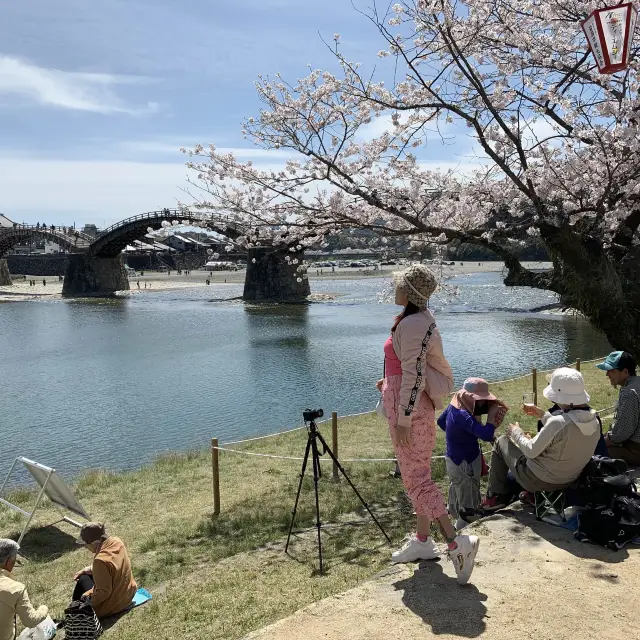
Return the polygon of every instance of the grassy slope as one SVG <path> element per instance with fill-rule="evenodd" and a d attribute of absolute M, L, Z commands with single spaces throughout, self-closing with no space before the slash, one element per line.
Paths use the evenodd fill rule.
<path fill-rule="evenodd" d="M 290 558 L 282 553 L 301 463 L 221 453 L 222 514 L 212 521 L 210 455 L 206 452 L 164 455 L 151 465 L 130 473 L 89 472 L 76 483 L 76 493 L 90 515 L 107 523 L 111 531 L 125 540 L 130 551 L 137 580 L 155 594 L 153 602 L 126 617 L 107 633 L 114 639 L 173 638 L 236 638 L 289 614 L 311 602 L 348 588 L 387 566 L 390 550 L 377 530 L 363 514 L 358 501 L 345 482 L 330 483 L 330 464 L 325 464 L 326 475 L 321 484 L 321 506 L 323 523 L 339 523 L 347 519 L 356 525 L 329 526 L 323 534 L 328 575 L 316 576 L 317 555 L 313 531 L 297 536 Z M 75 530 L 64 523 L 56 527 L 32 528 L 22 546 L 28 560 L 17 574 L 27 582 L 34 603 L 47 603 L 58 617 L 70 598 L 72 574 L 91 560 L 85 551 L 72 545 Z M 400 508 L 405 502 L 400 482 L 387 477 L 393 463 L 354 463 L 345 465 L 364 497 L 371 501 L 395 543 L 414 525 L 409 510 Z M 374 414 L 340 421 L 340 457 L 393 457 L 385 424 Z M 301 457 L 307 437 L 305 431 L 297 432 L 242 445 L 248 451 Z M 514 408 L 509 417 L 534 431 L 534 423 L 518 411 L 523 391 L 530 391 L 530 378 L 491 386 L 492 390 Z M 593 365 L 582 366 L 596 409 L 614 405 L 616 393 Z M 312 483 L 307 479 L 299 510 L 299 527 L 311 527 L 314 522 Z M 20 516 L 0 511 L 0 533 L 17 535 Z M 58 513 L 47 505 L 38 515 L 40 525 L 59 519 Z M 443 461 L 434 461 L 434 479 L 446 486 Z M 32 496 L 23 490 L 13 495 L 18 503 L 27 506 Z M 320 428 L 328 438 L 331 430 L 327 424 Z M 442 453 L 443 442 L 439 432 L 438 453 Z"/>

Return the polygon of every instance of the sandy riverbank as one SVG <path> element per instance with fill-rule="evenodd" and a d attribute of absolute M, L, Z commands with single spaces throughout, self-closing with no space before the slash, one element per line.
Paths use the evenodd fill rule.
<path fill-rule="evenodd" d="M 213 284 L 243 284 L 245 277 L 245 270 L 234 272 L 223 272 L 193 271 L 186 275 L 179 275 L 174 271 L 169 273 L 144 271 L 144 276 L 129 277 L 131 290 L 126 294 L 135 295 L 148 292 L 206 286 L 207 278 Z M 60 298 L 63 284 L 57 277 L 28 275 L 26 280 L 16 279 L 11 287 L 0 287 L 0 302 Z M 393 272 L 403 268 L 402 266 L 389 266 L 377 271 L 352 268 L 338 269 L 323 269 L 322 273 L 314 269 L 309 269 L 309 280 L 349 280 L 376 277 L 390 277 Z M 477 273 L 500 272 L 505 268 L 502 262 L 464 262 L 442 267 L 442 275 L 445 279 Z M 530 269 L 550 268 L 550 263 L 533 262 L 522 265 Z M 35 286 L 30 286 L 29 281 L 35 279 Z"/>

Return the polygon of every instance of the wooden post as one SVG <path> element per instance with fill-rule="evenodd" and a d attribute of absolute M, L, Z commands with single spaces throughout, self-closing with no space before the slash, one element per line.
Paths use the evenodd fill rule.
<path fill-rule="evenodd" d="M 533 367 L 532 372 L 532 389 L 534 396 L 534 403 L 537 407 L 538 394 L 537 391 L 538 387 L 537 380 L 537 369 Z"/>
<path fill-rule="evenodd" d="M 220 514 L 220 491 L 219 468 L 219 459 L 218 438 L 212 438 L 211 443 L 212 468 L 213 476 L 213 491 L 214 513 L 214 517 Z"/>
<path fill-rule="evenodd" d="M 579 373 L 581 369 L 581 360 L 579 357 L 576 362 L 576 369 Z"/>
<path fill-rule="evenodd" d="M 338 416 L 337 412 L 332 412 L 332 452 L 337 459 L 339 457 L 338 450 Z M 339 472 L 337 464 L 333 461 L 333 480 L 337 482 L 339 479 Z"/>

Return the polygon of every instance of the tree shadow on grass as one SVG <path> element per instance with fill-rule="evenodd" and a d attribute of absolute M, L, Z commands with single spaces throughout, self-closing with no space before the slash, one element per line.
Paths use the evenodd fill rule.
<path fill-rule="evenodd" d="M 461 587 L 455 579 L 445 575 L 440 562 L 423 562 L 412 576 L 394 583 L 395 589 L 404 591 L 402 600 L 409 610 L 420 617 L 431 629 L 432 634 L 473 638 L 481 636 L 486 628 L 485 620 L 487 609 L 484 603 L 487 599 L 487 595 L 481 592 L 472 583 Z"/>
<path fill-rule="evenodd" d="M 42 526 L 33 528 L 27 531 L 21 543 L 21 548 L 20 552 L 28 561 L 43 562 L 54 560 L 66 554 L 77 550 L 80 548 L 76 543 L 77 537 L 61 530 L 55 525 Z"/>
<path fill-rule="evenodd" d="M 581 542 L 575 539 L 573 531 L 542 521 L 537 520 L 533 514 L 523 510 L 514 510 L 509 514 L 516 520 L 511 528 L 511 532 L 518 535 L 526 533 L 527 529 L 549 543 L 579 558 L 597 560 L 603 563 L 615 564 L 625 561 L 629 556 L 628 551 L 624 548 L 618 551 L 613 551 L 596 544 Z"/>

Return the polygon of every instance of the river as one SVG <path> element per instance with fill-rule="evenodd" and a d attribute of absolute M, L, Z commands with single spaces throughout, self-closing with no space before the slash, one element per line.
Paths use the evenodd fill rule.
<path fill-rule="evenodd" d="M 313 292 L 336 294 L 335 300 L 302 306 L 252 306 L 228 299 L 241 294 L 241 286 L 229 285 L 151 292 L 114 300 L 86 301 L 61 300 L 17 302 L 0 305 L 0 378 L 2 382 L 2 452 L 0 478 L 17 455 L 23 455 L 59 469 L 67 477 L 91 467 L 122 469 L 137 467 L 164 451 L 206 447 L 212 435 L 225 442 L 299 426 L 304 407 L 315 407 L 346 414 L 373 409 L 378 396 L 373 385 L 382 373 L 382 347 L 398 307 L 379 301 L 385 282 L 373 279 L 313 282 Z M 497 272 L 458 277 L 448 283 L 459 288 L 456 295 L 448 293 L 434 297 L 433 306 L 457 383 L 471 374 L 497 380 L 524 373 L 534 366 L 543 369 L 574 360 L 597 357 L 609 351 L 607 340 L 582 320 L 571 317 L 526 313 L 527 309 L 553 302 L 553 296 L 546 292 L 504 287 Z"/>

